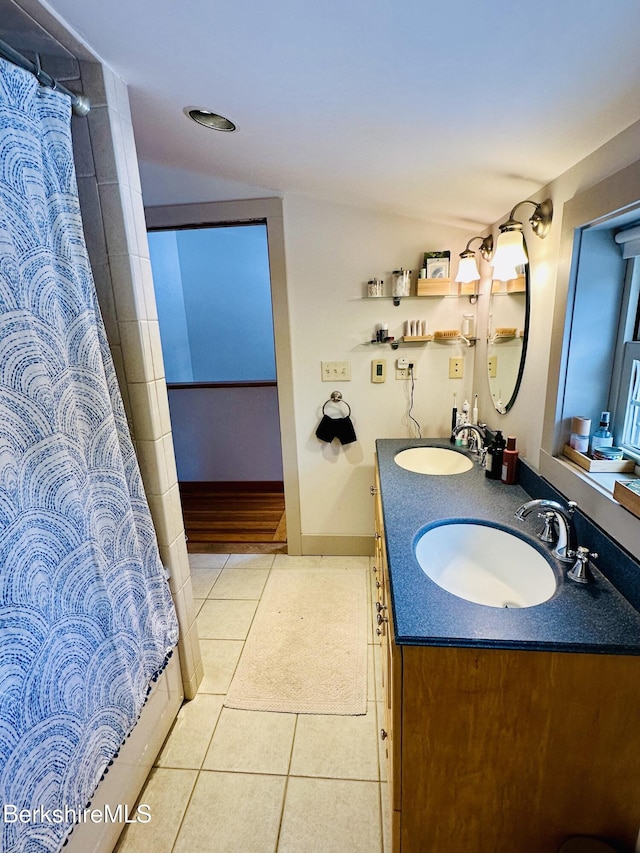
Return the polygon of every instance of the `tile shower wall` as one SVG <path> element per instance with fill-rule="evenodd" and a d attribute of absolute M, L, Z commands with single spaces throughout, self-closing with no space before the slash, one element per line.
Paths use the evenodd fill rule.
<path fill-rule="evenodd" d="M 180 624 L 179 648 L 185 697 L 193 698 L 203 674 L 178 486 L 160 338 L 135 144 L 126 85 L 109 68 L 81 61 L 80 70 L 83 92 L 91 98 L 92 108 L 87 118 L 74 118 L 73 133 L 78 185 L 85 233 L 99 300 L 156 531 L 162 560 L 171 573 L 170 584 Z"/>

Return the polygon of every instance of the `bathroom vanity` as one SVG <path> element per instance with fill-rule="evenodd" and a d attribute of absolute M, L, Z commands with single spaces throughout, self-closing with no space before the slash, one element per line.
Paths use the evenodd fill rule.
<path fill-rule="evenodd" d="M 389 440 L 377 441 L 375 582 L 377 590 L 377 633 L 382 649 L 385 721 L 381 736 L 386 744 L 393 851 L 440 853 L 553 853 L 571 835 L 593 835 L 634 849 L 640 825 L 640 615 L 594 566 L 591 584 L 578 584 L 566 579 L 567 565 L 552 557 L 550 547 L 537 539 L 542 525 L 534 512 L 524 521 L 514 518 L 515 509 L 531 498 L 523 489 L 487 479 L 476 461 L 471 469 L 457 474 L 422 474 L 403 469 L 394 460 L 399 451 L 424 445 L 451 448 L 445 441 Z M 557 585 L 551 597 L 536 606 L 485 606 L 450 593 L 429 578 L 416 558 L 415 543 L 426 529 L 451 521 L 472 520 L 511 531 L 548 559 Z"/>

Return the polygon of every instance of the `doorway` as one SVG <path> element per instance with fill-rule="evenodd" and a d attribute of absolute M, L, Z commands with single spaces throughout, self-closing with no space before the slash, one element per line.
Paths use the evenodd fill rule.
<path fill-rule="evenodd" d="M 277 200 L 266 200 L 266 218 L 228 218 L 220 208 L 237 208 L 243 202 L 147 209 L 149 240 L 178 471 L 189 550 L 195 552 L 260 549 L 285 551 L 289 526 L 289 553 L 297 553 L 291 546 L 291 530 L 299 541 L 299 519 L 284 512 L 293 486 L 297 491 L 297 477 L 287 474 L 281 418 L 292 419 L 287 407 L 288 389 L 282 393 L 280 374 L 290 375 L 287 344 L 277 356 L 278 326 L 283 327 L 288 344 L 288 324 L 282 316 L 284 282 L 281 243 L 268 214 Z M 185 208 L 196 208 L 201 215 L 203 206 L 216 215 L 204 223 L 196 213 L 190 222 Z"/>

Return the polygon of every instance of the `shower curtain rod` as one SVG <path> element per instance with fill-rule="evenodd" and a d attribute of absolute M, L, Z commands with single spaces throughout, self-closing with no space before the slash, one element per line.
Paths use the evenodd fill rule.
<path fill-rule="evenodd" d="M 89 99 L 82 95 L 76 95 L 56 80 L 50 75 L 42 70 L 38 54 L 36 54 L 36 64 L 30 61 L 4 41 L 0 39 L 0 56 L 34 75 L 42 86 L 60 91 L 71 98 L 73 113 L 78 116 L 86 116 L 90 110 L 91 106 Z"/>

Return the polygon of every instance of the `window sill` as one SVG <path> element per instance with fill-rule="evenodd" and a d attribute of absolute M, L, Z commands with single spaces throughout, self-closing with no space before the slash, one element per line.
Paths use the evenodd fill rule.
<path fill-rule="evenodd" d="M 640 470 L 637 466 L 635 473 L 600 473 L 596 474 L 585 471 L 563 457 L 555 457 L 541 449 L 540 460 L 540 474 L 569 500 L 576 500 L 579 509 L 636 559 L 640 560 L 640 520 L 613 498 L 613 490 L 616 479 L 634 479 Z"/>

